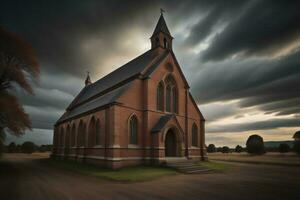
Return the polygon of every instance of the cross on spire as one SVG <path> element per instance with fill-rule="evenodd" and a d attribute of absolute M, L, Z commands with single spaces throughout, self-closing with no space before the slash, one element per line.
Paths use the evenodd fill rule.
<path fill-rule="evenodd" d="M 86 86 L 91 84 L 92 83 L 89 75 L 90 72 L 88 71 L 86 71 L 87 75 L 85 82 L 85 84 Z"/>
<path fill-rule="evenodd" d="M 160 8 L 160 12 L 162 16 L 165 11 L 164 9 Z"/>

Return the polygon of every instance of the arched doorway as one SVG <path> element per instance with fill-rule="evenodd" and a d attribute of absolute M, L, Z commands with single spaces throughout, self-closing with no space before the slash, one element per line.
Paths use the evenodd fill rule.
<path fill-rule="evenodd" d="M 179 156 L 178 153 L 178 144 L 176 136 L 176 133 L 171 129 L 169 129 L 166 134 L 165 139 L 165 157 L 175 157 Z"/>

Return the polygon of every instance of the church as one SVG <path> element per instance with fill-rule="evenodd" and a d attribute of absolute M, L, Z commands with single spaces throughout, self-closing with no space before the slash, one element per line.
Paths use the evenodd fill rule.
<path fill-rule="evenodd" d="M 115 169 L 127 166 L 146 164 L 161 164 L 170 159 L 186 159 L 203 160 L 207 159 L 205 143 L 205 120 L 189 90 L 189 85 L 174 54 L 172 47 L 173 39 L 162 13 L 151 37 L 151 49 L 97 81 L 93 83 L 88 74 L 85 82 L 85 86 L 66 109 L 64 113 L 54 125 L 53 148 L 52 156 L 66 159 L 95 164 Z"/>

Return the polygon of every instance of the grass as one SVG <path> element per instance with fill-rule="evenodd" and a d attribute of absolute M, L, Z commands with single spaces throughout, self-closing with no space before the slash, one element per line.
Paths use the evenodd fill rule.
<path fill-rule="evenodd" d="M 46 160 L 44 159 L 47 165 L 81 173 L 82 174 L 93 176 L 99 178 L 116 181 L 129 182 L 146 181 L 156 179 L 163 176 L 172 175 L 178 174 L 175 170 L 169 168 L 157 166 L 143 166 L 129 167 L 116 170 L 108 169 L 86 164 L 78 163 L 71 161 L 64 161 L 49 159 Z"/>
<path fill-rule="evenodd" d="M 197 164 L 205 168 L 213 170 L 219 172 L 225 172 L 229 171 L 232 167 L 232 165 L 226 163 L 222 163 L 216 162 L 207 161 L 205 162 L 200 162 Z"/>

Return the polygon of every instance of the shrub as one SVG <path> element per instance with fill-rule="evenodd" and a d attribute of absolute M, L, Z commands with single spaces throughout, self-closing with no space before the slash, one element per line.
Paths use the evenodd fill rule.
<path fill-rule="evenodd" d="M 300 141 L 295 141 L 294 144 L 293 149 L 296 153 L 300 154 Z"/>
<path fill-rule="evenodd" d="M 229 153 L 230 149 L 228 146 L 223 146 L 221 152 L 224 153 Z"/>
<path fill-rule="evenodd" d="M 285 153 L 290 151 L 290 146 L 289 145 L 285 143 L 281 143 L 278 148 L 278 151 L 282 153 Z"/>
<path fill-rule="evenodd" d="M 264 142 L 262 137 L 258 135 L 252 135 L 247 139 L 246 146 L 247 152 L 251 154 L 257 154 L 257 155 L 265 153 Z"/>
<path fill-rule="evenodd" d="M 239 145 L 238 144 L 235 148 L 235 152 L 239 153 L 243 151 L 243 147 Z"/>
<path fill-rule="evenodd" d="M 33 142 L 27 141 L 28 142 L 24 142 L 21 147 L 23 153 L 27 153 L 30 154 L 34 152 L 36 147 L 35 148 L 35 144 Z"/>
<path fill-rule="evenodd" d="M 212 152 L 216 152 L 216 148 L 214 144 L 209 144 L 207 148 L 207 152 L 212 153 Z"/>

